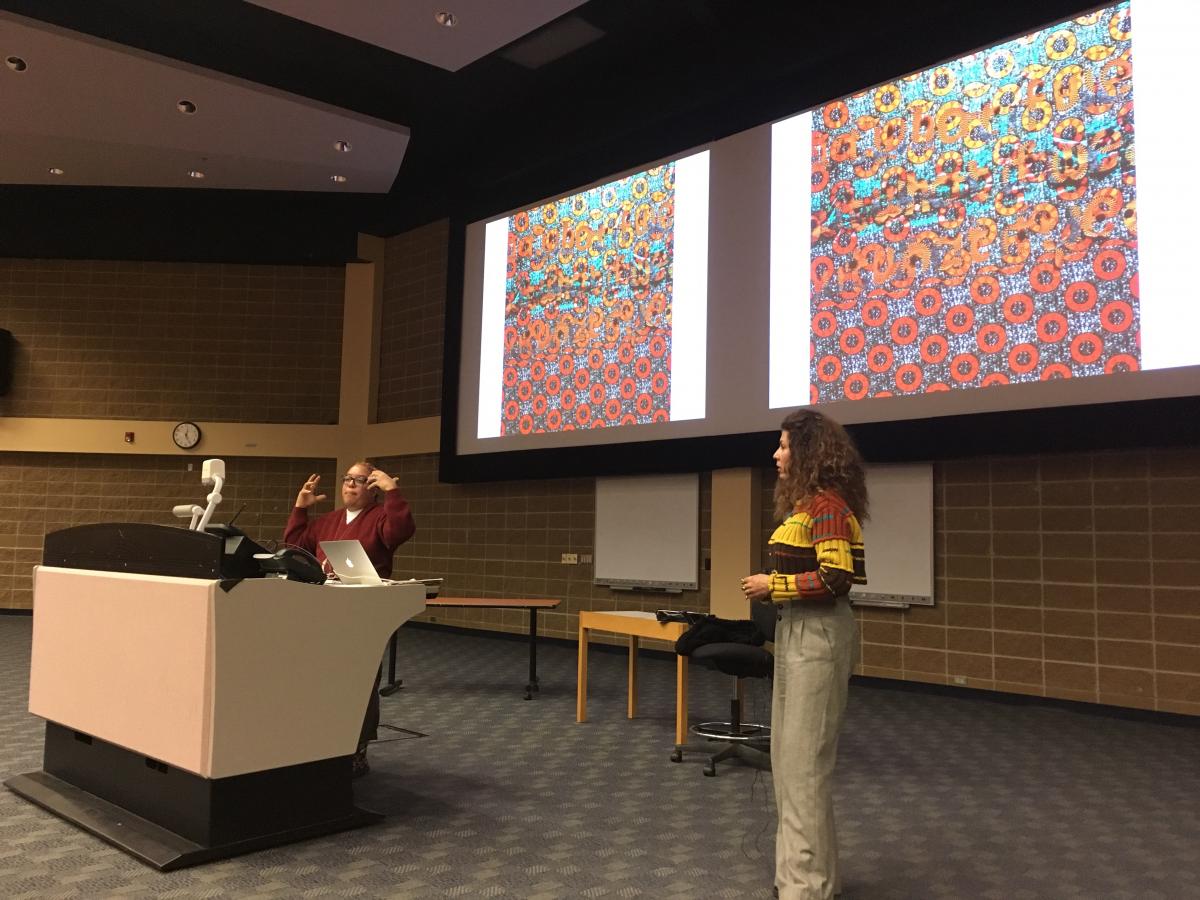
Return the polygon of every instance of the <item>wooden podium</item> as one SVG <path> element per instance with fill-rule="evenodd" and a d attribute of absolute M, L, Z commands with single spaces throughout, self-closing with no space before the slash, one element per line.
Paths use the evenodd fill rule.
<path fill-rule="evenodd" d="M 306 584 L 274 578 L 202 578 L 42 566 L 36 568 L 29 711 L 48 720 L 43 769 L 6 780 L 9 789 L 164 871 L 366 824 L 382 817 L 354 806 L 350 769 L 373 680 L 389 635 L 426 605 L 423 584 L 356 587 Z"/>

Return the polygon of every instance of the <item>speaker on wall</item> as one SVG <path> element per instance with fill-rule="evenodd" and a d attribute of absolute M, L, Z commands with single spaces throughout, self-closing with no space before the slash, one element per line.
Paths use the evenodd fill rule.
<path fill-rule="evenodd" d="M 6 329 L 0 329 L 0 396 L 7 395 L 11 387 L 15 352 L 15 341 L 11 332 Z"/>

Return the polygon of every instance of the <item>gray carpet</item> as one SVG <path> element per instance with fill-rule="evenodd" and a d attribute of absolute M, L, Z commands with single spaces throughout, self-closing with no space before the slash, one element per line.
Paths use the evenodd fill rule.
<path fill-rule="evenodd" d="M 389 817 L 380 825 L 163 875 L 16 797 L 0 790 L 0 897 L 282 898 L 569 897 L 739 898 L 771 896 L 774 814 L 768 775 L 730 763 L 714 778 L 702 778 L 700 756 L 672 765 L 673 662 L 648 656 L 641 667 L 641 719 L 625 720 L 624 656 L 592 651 L 588 724 L 574 723 L 575 652 L 571 646 L 540 647 L 541 697 L 522 700 L 527 658 L 523 642 L 412 628 L 401 631 L 402 691 L 383 699 L 383 722 L 428 735 L 417 739 L 385 728 L 370 755 L 373 773 L 356 785 L 359 802 Z M 1107 718 L 1071 710 L 910 693 L 855 685 L 842 744 L 837 797 L 846 900 L 884 898 L 1200 898 L 1200 731 L 1190 727 Z M 31 620 L 0 616 L 0 779 L 39 767 L 43 724 L 25 711 Z M 692 717 L 716 717 L 727 710 L 728 679 L 710 672 L 692 671 Z M 759 682 L 748 718 L 764 718 L 770 702 L 765 682 Z"/>

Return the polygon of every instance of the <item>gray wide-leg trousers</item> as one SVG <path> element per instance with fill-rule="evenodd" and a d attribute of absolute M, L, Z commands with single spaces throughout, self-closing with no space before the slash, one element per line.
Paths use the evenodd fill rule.
<path fill-rule="evenodd" d="M 848 600 L 842 597 L 834 605 L 797 600 L 780 604 L 775 639 L 775 661 L 772 709 L 771 757 L 775 795 L 779 816 L 776 843 L 776 884 L 781 900 L 827 900 L 840 890 L 832 786 L 839 734 L 847 698 L 848 681 L 858 650 L 857 628 Z"/>

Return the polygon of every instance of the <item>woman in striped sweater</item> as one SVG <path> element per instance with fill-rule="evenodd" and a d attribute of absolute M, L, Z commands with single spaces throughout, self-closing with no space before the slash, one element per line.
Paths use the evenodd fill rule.
<path fill-rule="evenodd" d="M 776 844 L 776 887 L 779 897 L 789 900 L 823 900 L 840 892 L 832 791 L 832 777 L 850 673 L 857 656 L 858 636 L 848 597 L 851 586 L 866 582 L 861 522 L 866 521 L 868 503 L 862 460 L 845 430 L 833 420 L 808 409 L 789 415 L 782 424 L 779 446 L 774 455 L 779 475 L 775 491 L 776 516 L 782 521 L 768 542 L 772 573 L 751 575 L 742 580 L 744 593 L 752 600 L 770 600 L 777 605 L 771 751 L 774 787 L 779 816 Z"/>

